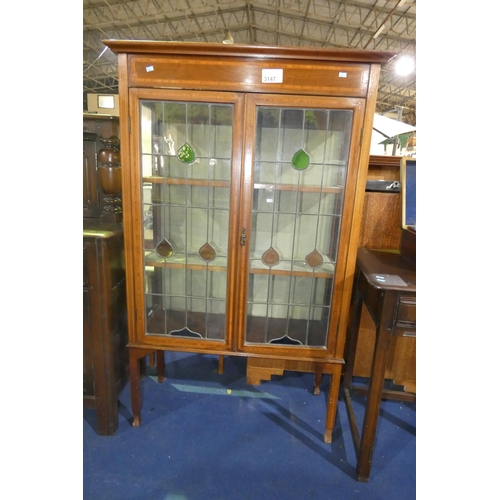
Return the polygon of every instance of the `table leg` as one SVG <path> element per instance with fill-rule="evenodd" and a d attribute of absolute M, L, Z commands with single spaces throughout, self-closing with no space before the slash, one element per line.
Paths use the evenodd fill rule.
<path fill-rule="evenodd" d="M 381 312 L 379 323 L 376 330 L 376 338 L 369 385 L 366 408 L 364 417 L 357 463 L 357 480 L 368 483 L 370 472 L 376 432 L 385 377 L 385 372 L 392 335 L 392 330 L 394 321 L 393 317 L 397 302 L 397 293 L 385 292 Z"/>

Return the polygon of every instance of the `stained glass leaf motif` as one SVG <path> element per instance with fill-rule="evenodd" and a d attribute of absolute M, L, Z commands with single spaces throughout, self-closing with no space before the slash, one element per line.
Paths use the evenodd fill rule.
<path fill-rule="evenodd" d="M 199 249 L 199 256 L 204 260 L 208 262 L 213 260 L 216 256 L 216 252 L 214 248 L 207 242 Z"/>
<path fill-rule="evenodd" d="M 304 170 L 309 166 L 310 158 L 309 160 L 309 155 L 302 149 L 301 149 L 295 153 L 291 161 L 293 167 L 297 170 Z"/>
<path fill-rule="evenodd" d="M 195 159 L 195 153 L 193 149 L 188 143 L 184 143 L 179 149 L 177 152 L 177 156 L 180 161 L 184 163 L 189 164 L 193 163 Z"/>
<path fill-rule="evenodd" d="M 313 251 L 306 256 L 305 261 L 308 266 L 312 268 L 316 268 L 320 267 L 323 263 L 323 258 L 319 252 L 315 249 Z"/>
<path fill-rule="evenodd" d="M 262 262 L 266 265 L 271 267 L 277 264 L 280 260 L 279 255 L 274 248 L 270 247 L 262 256 Z"/>
<path fill-rule="evenodd" d="M 155 250 L 157 254 L 161 257 L 167 258 L 171 256 L 173 253 L 173 249 L 171 244 L 165 238 L 156 246 Z"/>

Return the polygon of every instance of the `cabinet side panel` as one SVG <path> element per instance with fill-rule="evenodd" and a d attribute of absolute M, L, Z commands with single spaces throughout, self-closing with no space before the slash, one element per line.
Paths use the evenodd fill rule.
<path fill-rule="evenodd" d="M 94 381 L 93 358 L 92 335 L 92 319 L 91 296 L 90 298 L 92 288 L 89 284 L 89 274 L 95 271 L 91 263 L 89 264 L 88 252 L 92 250 L 92 244 L 88 241 L 84 240 L 83 245 L 83 337 L 82 341 L 83 347 L 83 386 L 84 406 L 91 407 L 95 407 L 95 390 Z"/>
<path fill-rule="evenodd" d="M 130 121 L 129 88 L 127 62 L 127 58 L 126 54 L 118 54 L 119 107 L 120 109 L 120 141 L 121 157 L 122 179 L 122 195 L 124 243 L 126 278 L 126 287 L 127 313 L 128 321 L 127 325 L 129 342 L 133 342 L 136 338 L 136 312 L 134 298 L 135 283 L 134 272 L 133 227 L 132 206 L 133 208 L 132 196 L 134 181 L 132 177 L 133 169 L 132 158 L 130 148 Z"/>
<path fill-rule="evenodd" d="M 347 256 L 342 297 L 341 312 L 338 331 L 337 341 L 335 349 L 336 357 L 343 357 L 348 322 L 351 297 L 353 287 L 356 262 L 364 200 L 369 161 L 372 130 L 376 104 L 376 100 L 380 74 L 380 65 L 375 64 L 370 67 L 370 75 L 369 86 L 362 128 L 361 144 L 359 150 L 359 162 L 357 170 L 357 176 L 354 206 L 354 217 L 352 221 L 347 252 Z"/>

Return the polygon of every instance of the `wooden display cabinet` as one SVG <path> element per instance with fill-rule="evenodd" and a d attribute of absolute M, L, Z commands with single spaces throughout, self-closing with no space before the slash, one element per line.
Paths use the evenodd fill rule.
<path fill-rule="evenodd" d="M 390 53 L 351 50 L 112 40 L 104 42 L 118 55 L 125 242 L 129 323 L 130 377 L 134 425 L 140 425 L 140 359 L 157 351 L 161 371 L 164 350 L 243 356 L 284 366 L 301 366 L 318 374 L 332 374 L 324 440 L 331 442 L 337 402 L 350 297 L 354 270 L 380 65 L 394 56 Z"/>

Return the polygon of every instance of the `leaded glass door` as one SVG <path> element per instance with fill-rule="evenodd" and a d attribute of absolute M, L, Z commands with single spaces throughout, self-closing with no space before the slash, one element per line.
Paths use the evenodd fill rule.
<path fill-rule="evenodd" d="M 245 284 L 246 317 L 243 348 L 261 353 L 263 348 L 283 347 L 324 350 L 331 346 L 330 335 L 338 313 L 339 301 L 334 300 L 335 290 L 343 278 L 343 269 L 337 270 L 342 242 L 348 241 L 348 233 L 341 223 L 352 207 L 352 196 L 346 204 L 346 186 L 356 181 L 349 171 L 349 163 L 355 157 L 352 133 L 354 121 L 358 119 L 363 103 L 354 99 L 339 99 L 251 96 L 246 115 L 254 117 L 246 137 L 246 154 L 245 175 L 248 181 L 249 193 L 245 202 L 248 213 L 242 224 L 248 237 L 246 256 L 248 267 L 248 280 Z"/>
<path fill-rule="evenodd" d="M 141 219 L 140 239 L 142 247 L 139 254 L 142 259 L 135 267 L 141 269 L 142 290 L 138 288 L 137 301 L 142 304 L 144 331 L 139 333 L 145 342 L 180 343 L 214 343 L 220 346 L 229 343 L 231 330 L 228 311 L 232 307 L 232 297 L 228 296 L 230 268 L 233 264 L 231 234 L 231 213 L 239 198 L 231 194 L 239 185 L 238 168 L 234 174 L 233 163 L 240 158 L 239 148 L 235 148 L 235 117 L 241 121 L 240 96 L 233 94 L 202 93 L 178 91 L 138 91 L 131 91 L 132 96 L 137 95 L 133 120 L 138 122 L 140 133 L 137 149 L 139 183 L 141 187 L 140 212 L 136 209 L 135 217 Z"/>

